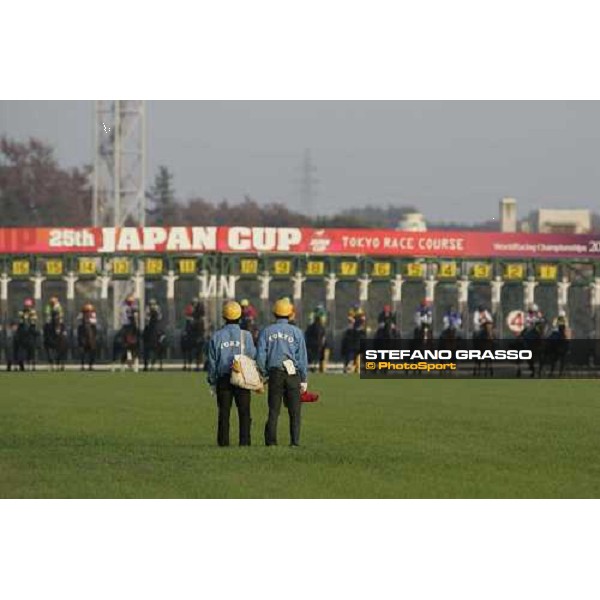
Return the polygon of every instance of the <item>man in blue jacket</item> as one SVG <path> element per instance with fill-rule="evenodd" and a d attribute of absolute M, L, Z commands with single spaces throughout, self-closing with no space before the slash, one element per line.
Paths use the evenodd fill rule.
<path fill-rule="evenodd" d="M 244 346 L 244 354 L 254 359 L 256 354 L 256 350 L 250 332 L 241 330 L 239 324 L 242 313 L 241 306 L 236 302 L 231 301 L 224 304 L 222 314 L 226 324 L 214 333 L 209 341 L 207 362 L 208 382 L 211 387 L 211 393 L 217 397 L 218 413 L 218 425 L 217 442 L 219 446 L 229 446 L 230 416 L 232 401 L 235 400 L 239 418 L 239 446 L 249 446 L 251 442 L 251 418 L 250 407 L 251 391 L 232 385 L 230 381 L 234 356 L 242 353 L 241 348 L 242 335 Z"/>
<path fill-rule="evenodd" d="M 268 398 L 269 414 L 265 429 L 265 442 L 267 446 L 277 445 L 277 427 L 282 401 L 288 410 L 290 422 L 290 446 L 298 446 L 300 437 L 301 395 L 307 388 L 307 352 L 303 333 L 299 328 L 289 323 L 289 318 L 295 312 L 289 299 L 281 299 L 274 304 L 275 323 L 267 327 L 260 333 L 257 346 L 257 363 L 262 375 L 268 378 Z"/>

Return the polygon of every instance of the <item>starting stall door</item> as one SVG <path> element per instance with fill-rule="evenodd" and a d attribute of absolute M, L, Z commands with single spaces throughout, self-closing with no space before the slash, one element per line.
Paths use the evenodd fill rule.
<path fill-rule="evenodd" d="M 592 339 L 596 338 L 596 333 L 589 288 L 582 285 L 572 285 L 569 290 L 569 305 L 568 316 L 573 338 L 580 339 Z"/>
<path fill-rule="evenodd" d="M 534 294 L 535 302 L 544 315 L 548 320 L 549 324 L 551 324 L 553 320 L 557 315 L 558 311 L 557 286 L 554 284 L 538 284 Z"/>
<path fill-rule="evenodd" d="M 326 306 L 325 283 L 323 279 L 307 279 L 303 285 L 302 318 L 300 325 L 305 329 L 310 323 L 310 315 L 318 305 Z M 334 318 L 331 314 L 329 318 Z"/>
<path fill-rule="evenodd" d="M 348 324 L 348 312 L 355 304 L 359 304 L 359 288 L 357 280 L 341 280 L 337 282 L 336 287 L 335 318 L 333 330 L 332 351 L 337 359 L 341 356 L 341 346 L 342 338 Z"/>
<path fill-rule="evenodd" d="M 403 339 L 412 339 L 415 327 L 414 316 L 421 302 L 425 296 L 425 287 L 423 281 L 407 281 L 403 284 L 402 291 L 402 306 L 401 313 L 398 317 L 399 325 Z"/>
<path fill-rule="evenodd" d="M 78 326 L 77 318 L 84 304 L 90 302 L 94 305 L 97 315 L 97 360 L 103 360 L 106 354 L 105 350 L 108 320 L 108 318 L 103 312 L 103 304 L 100 300 L 100 288 L 95 279 L 80 279 L 75 284 L 75 293 L 73 314 L 72 318 L 73 328 L 73 338 L 76 343 L 77 328 Z M 75 342 L 75 354 L 79 353 Z"/>
<path fill-rule="evenodd" d="M 389 281 L 381 281 L 377 280 L 372 282 L 369 289 L 369 300 L 366 307 L 368 331 L 368 337 L 374 337 L 378 324 L 378 317 L 383 308 L 383 306 L 387 304 L 391 305 L 391 287 Z"/>
<path fill-rule="evenodd" d="M 451 307 L 454 311 L 458 311 L 458 291 L 456 283 L 449 283 L 439 282 L 435 289 L 435 297 L 433 313 L 433 333 L 436 338 L 440 335 L 444 327 L 443 322 L 443 318 L 446 313 Z"/>
<path fill-rule="evenodd" d="M 262 327 L 272 321 L 270 314 L 265 314 L 260 297 L 261 288 L 260 281 L 256 278 L 249 278 L 241 277 L 236 283 L 236 299 L 238 302 L 244 299 L 247 299 L 251 305 L 255 307 L 258 313 L 258 324 Z"/>
<path fill-rule="evenodd" d="M 473 332 L 473 315 L 479 306 L 483 306 L 491 312 L 492 308 L 491 303 L 491 286 L 489 282 L 472 282 L 469 287 L 467 310 L 467 314 L 463 315 L 463 331 L 469 338 Z"/>
<path fill-rule="evenodd" d="M 33 298 L 34 290 L 34 286 L 31 281 L 23 279 L 13 279 L 8 286 L 8 296 L 7 313 L 6 317 L 9 323 L 10 322 L 17 319 L 18 313 L 22 307 L 26 298 Z M 41 307 L 38 302 L 35 307 L 38 313 L 38 318 L 41 311 Z"/>
<path fill-rule="evenodd" d="M 522 283 L 505 283 L 501 292 L 501 303 L 496 316 L 496 321 L 497 335 L 500 337 L 510 337 L 513 335 L 508 328 L 506 324 L 506 318 L 511 311 L 519 310 L 523 310 L 524 306 L 524 292 Z"/>
<path fill-rule="evenodd" d="M 272 320 L 270 311 L 274 303 L 279 299 L 286 297 L 293 301 L 293 284 L 291 279 L 279 279 L 273 278 L 270 283 L 269 292 L 269 303 L 263 307 L 264 314 L 262 318 L 266 318 L 266 323 L 270 323 Z"/>

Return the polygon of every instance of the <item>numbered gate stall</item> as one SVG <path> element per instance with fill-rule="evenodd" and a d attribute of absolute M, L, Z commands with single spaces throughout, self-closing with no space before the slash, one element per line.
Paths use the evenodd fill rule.
<path fill-rule="evenodd" d="M 424 298 L 432 301 L 435 336 L 441 334 L 444 313 L 452 306 L 462 314 L 464 335 L 471 335 L 473 312 L 482 304 L 494 313 L 498 336 L 507 337 L 519 333 L 528 303 L 535 302 L 551 319 L 565 309 L 575 337 L 596 340 L 600 333 L 600 243 L 593 236 L 526 234 L 505 234 L 494 232 L 401 232 L 381 230 L 235 227 L 158 227 L 150 228 L 37 228 L 22 230 L 0 230 L 0 323 L 4 332 L 28 296 L 34 298 L 39 314 L 51 296 L 58 296 L 65 310 L 66 322 L 73 340 L 77 315 L 83 302 L 92 301 L 97 308 L 101 341 L 101 360 L 109 360 L 111 343 L 118 326 L 118 308 L 127 293 L 135 292 L 144 303 L 154 296 L 162 307 L 169 343 L 169 358 L 178 361 L 186 307 L 195 297 L 205 305 L 208 334 L 220 325 L 220 306 L 226 298 L 247 299 L 257 308 L 261 327 L 272 321 L 271 306 L 276 299 L 288 295 L 296 307 L 296 323 L 305 329 L 316 306 L 323 306 L 327 313 L 326 326 L 334 360 L 339 360 L 339 347 L 350 308 L 358 304 L 366 311 L 369 334 L 374 336 L 380 311 L 388 303 L 396 314 L 398 331 L 403 338 L 413 336 L 415 310 Z"/>

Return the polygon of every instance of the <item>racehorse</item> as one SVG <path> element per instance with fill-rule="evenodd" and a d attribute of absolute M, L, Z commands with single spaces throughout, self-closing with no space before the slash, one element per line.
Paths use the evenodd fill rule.
<path fill-rule="evenodd" d="M 448 327 L 442 331 L 439 340 L 439 350 L 450 350 L 454 352 L 457 349 L 458 343 L 462 338 L 458 330 L 454 327 Z"/>
<path fill-rule="evenodd" d="M 433 332 L 430 324 L 426 323 L 421 323 L 421 325 L 416 327 L 413 332 L 413 337 L 411 343 L 411 351 L 420 350 L 418 351 L 429 350 L 433 350 L 434 348 Z"/>
<path fill-rule="evenodd" d="M 256 321 L 254 318 L 243 318 L 240 322 L 240 329 L 249 331 L 256 347 L 260 330 Z"/>
<path fill-rule="evenodd" d="M 347 373 L 349 369 L 349 366 L 352 362 L 353 366 L 354 372 L 359 372 L 360 366 L 360 341 L 366 337 L 366 331 L 351 324 L 346 330 L 343 336 L 341 346 L 342 355 L 344 363 L 343 372 Z"/>
<path fill-rule="evenodd" d="M 183 370 L 192 370 L 194 361 L 196 364 L 196 369 L 198 372 L 203 361 L 205 342 L 205 334 L 204 319 L 194 314 L 194 318 L 187 321 L 181 337 L 181 348 L 183 356 Z"/>
<path fill-rule="evenodd" d="M 158 318 L 156 312 L 151 312 L 149 321 L 143 332 L 143 343 L 144 371 L 148 371 L 149 365 L 152 370 L 157 360 L 159 363 L 159 370 L 163 371 L 163 361 L 166 355 L 167 345 L 167 338 L 165 332 L 160 328 Z"/>
<path fill-rule="evenodd" d="M 519 350 L 530 350 L 532 353 L 532 358 L 527 360 L 531 378 L 535 377 L 536 373 L 536 363 L 541 364 L 544 347 L 544 335 L 545 323 L 539 320 L 535 325 L 523 330 L 513 346 Z M 521 365 L 521 361 L 519 357 L 517 360 L 517 371 L 516 376 L 520 378 L 522 374 Z M 541 375 L 541 369 L 538 369 L 538 375 Z"/>
<path fill-rule="evenodd" d="M 554 375 L 555 368 L 558 362 L 558 376 L 560 377 L 564 374 L 566 362 L 566 358 L 569 350 L 569 336 L 565 325 L 563 323 L 547 337 L 544 343 L 540 358 L 539 375 L 541 376 L 545 365 L 550 365 L 550 378 Z"/>
<path fill-rule="evenodd" d="M 135 362 L 138 358 L 139 354 L 139 339 L 138 330 L 136 325 L 124 325 L 115 336 L 113 342 L 113 364 L 119 361 L 123 369 L 126 363 L 129 368 L 133 368 Z"/>
<path fill-rule="evenodd" d="M 410 343 L 410 349 L 411 353 L 417 351 L 422 353 L 427 350 L 433 351 L 435 346 L 432 329 L 429 323 L 422 322 L 419 326 L 415 327 L 413 333 L 413 337 Z M 416 373 L 421 377 L 422 371 L 417 369 Z M 405 374 L 414 373 L 414 371 L 406 371 Z"/>
<path fill-rule="evenodd" d="M 97 350 L 97 330 L 95 326 L 87 320 L 85 318 L 79 326 L 77 334 L 79 350 L 81 355 L 81 370 L 84 370 L 87 357 L 88 369 L 93 371 L 93 366 L 96 358 Z"/>
<path fill-rule="evenodd" d="M 305 335 L 309 367 L 311 371 L 316 372 L 318 367 L 321 373 L 325 367 L 325 355 L 327 347 L 325 328 L 320 317 L 315 317 L 314 321 L 310 324 L 306 330 Z"/>
<path fill-rule="evenodd" d="M 15 334 L 14 345 L 14 349 L 15 361 L 18 366 L 20 371 L 25 371 L 26 367 L 33 371 L 36 369 L 36 350 L 38 339 L 38 331 L 34 325 L 29 325 L 24 323 L 20 323 Z"/>
<path fill-rule="evenodd" d="M 478 332 L 475 333 L 473 337 L 473 348 L 482 352 L 494 350 L 496 343 L 492 323 L 488 321 L 483 324 L 482 325 Z M 474 361 L 473 376 L 480 376 L 482 373 L 482 362 L 483 364 L 483 376 L 488 377 L 486 376 L 494 377 L 493 363 L 491 358 L 486 358 L 484 359 L 477 359 Z"/>
<path fill-rule="evenodd" d="M 54 315 L 49 323 L 44 324 L 43 333 L 44 347 L 51 370 L 59 370 L 64 371 L 69 346 L 68 339 L 68 334 L 66 326 Z"/>
<path fill-rule="evenodd" d="M 379 326 L 375 334 L 375 339 L 380 340 L 385 340 L 400 339 L 395 324 L 394 319 L 391 315 L 385 318 L 380 322 Z"/>

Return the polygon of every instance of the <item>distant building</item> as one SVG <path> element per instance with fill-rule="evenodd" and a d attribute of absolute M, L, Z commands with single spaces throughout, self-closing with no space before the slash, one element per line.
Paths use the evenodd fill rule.
<path fill-rule="evenodd" d="M 503 198 L 500 202 L 500 230 L 503 232 L 508 232 L 513 233 L 517 231 L 517 203 L 515 198 Z"/>
<path fill-rule="evenodd" d="M 540 209 L 534 213 L 532 227 L 533 230 L 539 233 L 558 233 L 583 234 L 591 232 L 591 212 L 586 209 Z"/>
<path fill-rule="evenodd" d="M 397 225 L 396 230 L 403 231 L 413 231 L 418 232 L 427 231 L 427 225 L 423 214 L 415 212 L 405 213 L 400 220 Z"/>
<path fill-rule="evenodd" d="M 591 211 L 586 209 L 539 209 L 531 213 L 528 218 L 519 221 L 517 214 L 517 201 L 513 198 L 503 198 L 500 202 L 500 231 L 513 233 L 517 231 L 536 233 L 558 233 L 581 234 L 590 233 L 592 228 L 592 220 Z"/>

